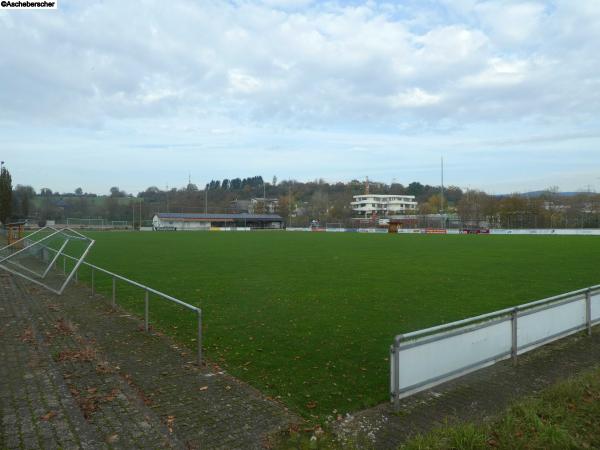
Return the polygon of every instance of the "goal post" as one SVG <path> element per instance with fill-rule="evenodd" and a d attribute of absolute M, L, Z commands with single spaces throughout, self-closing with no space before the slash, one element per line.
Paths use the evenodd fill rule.
<path fill-rule="evenodd" d="M 106 220 L 103 218 L 67 218 L 67 227 L 74 226 L 85 228 L 95 228 L 93 227 L 102 228 L 106 225 Z"/>
<path fill-rule="evenodd" d="M 114 228 L 128 228 L 129 226 L 129 222 L 127 221 L 111 221 L 111 227 Z"/>
<path fill-rule="evenodd" d="M 56 294 L 60 295 L 74 276 L 94 244 L 94 240 L 70 228 L 43 227 L 19 240 L 0 248 L 0 269 L 4 270 L 43 287 Z M 63 262 L 62 271 L 58 267 L 58 262 L 61 257 Z M 68 271 L 66 262 L 67 257 L 73 262 L 68 265 Z"/>

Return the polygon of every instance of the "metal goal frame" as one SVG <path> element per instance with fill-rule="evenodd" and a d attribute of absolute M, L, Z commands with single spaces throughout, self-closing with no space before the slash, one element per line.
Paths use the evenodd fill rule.
<path fill-rule="evenodd" d="M 17 276 L 21 277 L 50 291 L 58 295 L 61 295 L 85 259 L 95 242 L 96 241 L 70 228 L 57 228 L 50 226 L 45 226 L 27 236 L 1 248 L 0 249 L 0 255 L 12 247 L 19 249 L 7 256 L 0 256 L 0 268 Z M 74 266 L 58 289 L 54 288 L 43 281 L 46 277 L 64 250 L 70 240 L 80 240 L 88 242 L 79 258 L 72 257 L 75 261 Z M 48 263 L 45 269 L 42 273 L 38 273 L 10 260 L 14 257 L 26 251 L 38 247 L 44 250 L 55 254 Z M 43 244 L 43 242 L 57 235 L 63 236 L 65 240 L 61 247 L 57 250 Z M 39 279 L 34 278 L 13 268 L 9 267 L 4 263 L 9 263 L 36 275 Z M 32 237 L 45 231 L 51 233 L 35 242 L 31 240 Z"/>

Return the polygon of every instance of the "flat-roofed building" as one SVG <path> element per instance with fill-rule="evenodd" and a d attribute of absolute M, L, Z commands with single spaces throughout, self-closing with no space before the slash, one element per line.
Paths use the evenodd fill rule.
<path fill-rule="evenodd" d="M 415 214 L 417 207 L 417 203 L 414 196 L 410 195 L 374 194 L 353 195 L 354 201 L 350 203 L 355 214 L 355 219 L 363 220 L 370 219 L 374 216 L 381 218 L 392 218 L 395 216 L 401 216 L 407 214 Z"/>
<path fill-rule="evenodd" d="M 157 213 L 153 219 L 153 230 L 209 230 L 212 228 L 240 228 L 279 229 L 283 228 L 284 221 L 281 216 L 274 214 L 250 214 L 246 213 L 236 214 L 210 214 L 178 213 Z"/>

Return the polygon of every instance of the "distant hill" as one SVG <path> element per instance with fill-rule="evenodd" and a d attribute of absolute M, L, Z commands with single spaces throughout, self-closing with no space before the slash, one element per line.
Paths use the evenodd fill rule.
<path fill-rule="evenodd" d="M 546 193 L 547 193 L 547 191 L 543 191 L 539 190 L 541 191 L 534 191 L 528 192 L 521 194 L 521 195 L 529 197 L 538 197 Z M 580 194 L 585 193 L 587 192 L 557 192 L 556 195 L 566 197 L 571 197 Z"/>
<path fill-rule="evenodd" d="M 549 191 L 542 190 L 537 191 L 533 191 L 522 193 L 518 193 L 517 195 L 534 198 L 538 197 L 547 193 Z M 588 193 L 585 191 L 574 191 L 570 192 L 569 191 L 565 192 L 556 192 L 555 195 L 562 197 L 572 197 L 578 195 Z M 514 194 L 497 194 L 494 196 L 499 198 L 508 197 Z"/>

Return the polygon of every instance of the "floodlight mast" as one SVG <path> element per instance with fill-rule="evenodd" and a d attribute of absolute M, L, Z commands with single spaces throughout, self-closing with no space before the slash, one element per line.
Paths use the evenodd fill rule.
<path fill-rule="evenodd" d="M 291 179 L 290 182 L 288 185 L 288 227 L 291 227 L 291 220 L 292 214 L 291 207 L 292 209 L 291 202 Z"/>
<path fill-rule="evenodd" d="M 440 212 L 442 223 L 442 228 L 446 229 L 446 226 L 444 214 L 444 166 L 443 155 L 441 158 L 441 193 L 440 197 L 441 207 Z"/>

